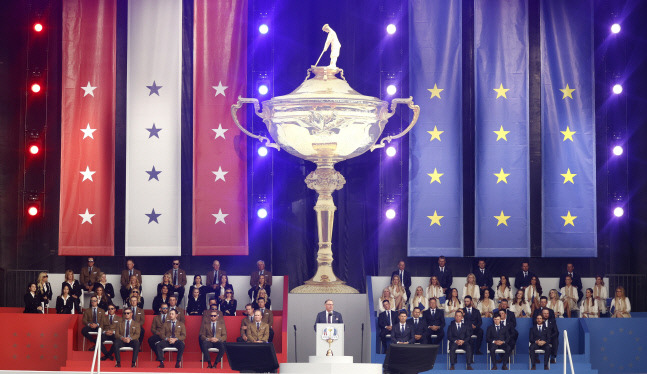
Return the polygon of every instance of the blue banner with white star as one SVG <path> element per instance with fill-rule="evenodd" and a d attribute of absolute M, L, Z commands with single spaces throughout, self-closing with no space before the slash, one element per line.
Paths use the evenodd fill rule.
<path fill-rule="evenodd" d="M 417 125 L 410 131 L 408 256 L 463 256 L 462 147 L 462 79 L 461 2 L 457 0 L 445 1 L 409 1 L 410 33 L 410 90 L 415 102 L 422 108 Z"/>
<path fill-rule="evenodd" d="M 527 1 L 489 0 L 474 0 L 475 62 L 475 256 L 513 257 L 530 255 L 529 215 L 529 117 L 528 8 Z"/>
<path fill-rule="evenodd" d="M 542 58 L 541 75 L 542 101 L 541 108 L 542 130 L 543 204 L 543 236 L 542 241 L 543 257 L 597 257 L 595 129 L 594 102 L 594 51 L 593 28 L 593 1 L 542 0 L 541 5 L 541 54 Z"/>

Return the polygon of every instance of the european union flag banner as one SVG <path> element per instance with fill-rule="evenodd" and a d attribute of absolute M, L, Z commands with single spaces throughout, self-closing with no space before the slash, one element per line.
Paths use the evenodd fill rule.
<path fill-rule="evenodd" d="M 594 89 L 593 1 L 542 0 L 541 5 L 541 54 L 542 58 L 541 75 L 542 86 L 543 200 L 543 257 L 597 257 L 596 210 L 596 195 Z"/>
<path fill-rule="evenodd" d="M 475 185 L 475 255 L 480 256 L 528 256 L 530 251 L 529 218 L 529 133 L 528 16 L 527 1 L 509 0 L 474 0 L 475 26 L 475 162 L 476 166 Z"/>
<path fill-rule="evenodd" d="M 461 2 L 457 0 L 449 1 L 426 1 L 418 0 L 409 2 L 410 32 L 410 90 L 415 102 L 422 108 L 418 123 L 410 133 L 409 207 L 408 256 L 463 256 L 462 173 L 462 79 Z"/>

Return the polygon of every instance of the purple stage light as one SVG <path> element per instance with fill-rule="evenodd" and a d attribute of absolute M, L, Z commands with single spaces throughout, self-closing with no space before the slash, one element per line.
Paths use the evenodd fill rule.
<path fill-rule="evenodd" d="M 268 215 L 268 213 L 266 209 L 265 208 L 261 208 L 257 210 L 257 216 L 262 219 L 266 218 Z"/>
<path fill-rule="evenodd" d="M 616 23 L 614 23 L 611 27 L 611 32 L 614 34 L 616 34 L 620 32 L 621 31 L 621 27 L 620 24 Z"/>
<path fill-rule="evenodd" d="M 265 33 L 266 35 L 269 31 L 269 28 L 267 24 L 261 24 L 259 27 L 259 32 L 264 35 Z"/>
<path fill-rule="evenodd" d="M 395 147 L 391 146 L 389 146 L 386 150 L 386 152 L 387 156 L 392 157 L 394 157 L 396 155 L 397 151 Z"/>
<path fill-rule="evenodd" d="M 268 152 L 268 149 L 266 147 L 262 146 L 258 148 L 257 152 L 259 156 L 263 157 L 267 156 Z"/>
<path fill-rule="evenodd" d="M 269 89 L 267 85 L 263 84 L 258 87 L 258 93 L 261 95 L 266 95 L 269 91 Z"/>
<path fill-rule="evenodd" d="M 623 147 L 619 145 L 613 147 L 612 151 L 614 155 L 619 156 L 623 154 Z"/>
<path fill-rule="evenodd" d="M 396 213 L 394 209 L 390 208 L 386 210 L 385 214 L 386 218 L 390 219 L 394 219 L 396 215 Z"/>
<path fill-rule="evenodd" d="M 614 216 L 618 217 L 622 217 L 624 214 L 624 209 L 621 207 L 616 207 L 613 211 Z"/>
<path fill-rule="evenodd" d="M 614 94 L 618 94 L 622 93 L 623 89 L 622 85 L 618 84 L 615 84 L 612 89 L 612 90 Z"/>
<path fill-rule="evenodd" d="M 387 33 L 391 35 L 393 35 L 397 30 L 396 26 L 393 24 L 389 24 L 386 29 Z"/>
<path fill-rule="evenodd" d="M 388 95 L 394 95 L 397 91 L 397 87 L 395 85 L 391 84 L 389 85 L 388 85 L 386 90 Z"/>

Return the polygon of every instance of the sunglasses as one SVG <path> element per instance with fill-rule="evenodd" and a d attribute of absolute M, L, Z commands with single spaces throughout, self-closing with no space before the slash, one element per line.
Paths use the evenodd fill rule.
<path fill-rule="evenodd" d="M 125 315 L 129 315 L 133 313 L 130 312 L 124 312 Z"/>
<path fill-rule="evenodd" d="M 161 310 L 168 310 L 168 308 L 161 308 Z"/>
<path fill-rule="evenodd" d="M 174 261 L 173 265 L 179 265 L 179 262 L 175 263 Z"/>
<path fill-rule="evenodd" d="M 115 310 L 115 308 L 107 308 L 110 310 Z"/>
<path fill-rule="evenodd" d="M 217 315 L 210 315 L 212 316 L 209 316 L 213 318 L 218 317 Z"/>

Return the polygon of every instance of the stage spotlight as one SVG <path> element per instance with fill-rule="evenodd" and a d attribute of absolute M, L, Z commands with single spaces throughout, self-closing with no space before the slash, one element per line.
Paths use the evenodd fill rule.
<path fill-rule="evenodd" d="M 386 152 L 387 156 L 392 157 L 394 157 L 396 155 L 397 151 L 395 147 L 393 146 L 389 146 L 388 148 L 387 146 Z"/>
<path fill-rule="evenodd" d="M 28 152 L 32 155 L 37 155 L 40 151 L 40 147 L 36 144 L 30 144 L 28 147 Z"/>
<path fill-rule="evenodd" d="M 618 94 L 622 93 L 623 89 L 622 85 L 618 84 L 615 84 L 612 89 L 614 94 Z"/>
<path fill-rule="evenodd" d="M 35 23 L 33 27 L 34 31 L 39 32 L 41 32 L 43 29 L 43 25 L 41 23 L 37 22 L 38 23 Z"/>
<path fill-rule="evenodd" d="M 269 30 L 269 28 L 267 24 L 261 24 L 259 27 L 259 32 L 264 35 L 265 34 L 267 34 Z"/>
<path fill-rule="evenodd" d="M 394 95 L 397 91 L 397 87 L 395 85 L 391 84 L 387 86 L 387 90 L 386 90 L 388 95 Z"/>
<path fill-rule="evenodd" d="M 386 218 L 390 219 L 394 219 L 396 215 L 396 211 L 394 209 L 390 208 L 386 210 L 385 214 Z"/>
<path fill-rule="evenodd" d="M 257 152 L 259 156 L 263 157 L 267 156 L 268 152 L 268 149 L 266 147 L 262 146 L 258 148 Z"/>
<path fill-rule="evenodd" d="M 37 83 L 33 83 L 31 86 L 31 91 L 35 93 L 37 93 L 41 91 L 41 87 L 40 84 Z"/>
<path fill-rule="evenodd" d="M 269 91 L 269 89 L 267 85 L 263 84 L 258 87 L 258 93 L 261 95 L 266 95 Z"/>
<path fill-rule="evenodd" d="M 611 27 L 611 32 L 615 34 L 619 33 L 621 31 L 621 27 L 620 24 L 616 23 L 614 23 Z"/>
<path fill-rule="evenodd" d="M 391 35 L 395 33 L 397 29 L 395 25 L 393 24 L 389 24 L 386 29 L 387 33 Z"/>
<path fill-rule="evenodd" d="M 35 206 L 29 206 L 27 210 L 28 215 L 33 217 L 34 216 L 38 215 L 39 211 L 39 209 Z"/>
<path fill-rule="evenodd" d="M 618 145 L 614 147 L 612 151 L 614 155 L 619 156 L 623 154 L 623 147 L 619 145 Z"/>
<path fill-rule="evenodd" d="M 261 208 L 257 210 L 257 216 L 262 219 L 266 218 L 268 216 L 268 212 L 265 208 Z"/>
<path fill-rule="evenodd" d="M 621 207 L 616 207 L 613 211 L 614 216 L 618 217 L 622 217 L 624 214 L 624 209 Z"/>

